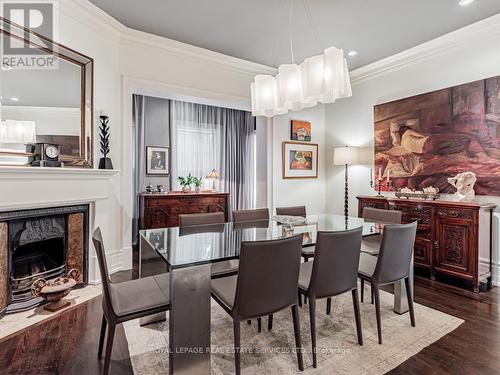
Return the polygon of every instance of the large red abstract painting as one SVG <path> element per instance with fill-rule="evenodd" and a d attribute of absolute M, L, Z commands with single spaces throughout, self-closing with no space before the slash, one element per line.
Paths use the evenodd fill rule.
<path fill-rule="evenodd" d="M 473 171 L 477 177 L 475 189 L 477 195 L 500 195 L 500 77 L 495 77 L 375 106 L 374 110 L 375 144 L 375 171 L 381 170 L 385 177 L 390 170 L 392 185 L 387 191 L 403 187 L 418 189 L 430 186 L 438 187 L 443 193 L 452 193 L 456 190 L 447 182 L 447 178 L 466 171 Z"/>

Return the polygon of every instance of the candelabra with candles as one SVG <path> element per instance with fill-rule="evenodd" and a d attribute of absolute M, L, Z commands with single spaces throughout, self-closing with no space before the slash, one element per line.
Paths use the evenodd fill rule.
<path fill-rule="evenodd" d="M 392 183 L 390 179 L 390 169 L 387 169 L 387 174 L 386 178 L 383 178 L 381 168 L 379 167 L 376 181 L 374 181 L 373 177 L 373 173 L 371 169 L 370 172 L 370 186 L 373 188 L 377 188 L 378 193 L 376 197 L 383 197 L 382 193 L 381 195 L 381 189 L 384 185 L 386 189 L 390 187 L 392 187 Z"/>

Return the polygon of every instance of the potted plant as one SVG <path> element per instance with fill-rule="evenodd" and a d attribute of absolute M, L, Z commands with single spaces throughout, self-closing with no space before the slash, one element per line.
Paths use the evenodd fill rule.
<path fill-rule="evenodd" d="M 187 193 L 191 191 L 191 186 L 193 183 L 193 178 L 190 173 L 187 177 L 179 176 L 177 179 L 177 180 L 182 187 L 182 191 L 185 193 Z"/>
<path fill-rule="evenodd" d="M 203 179 L 200 177 L 193 177 L 192 180 L 195 187 L 195 192 L 198 193 L 200 192 L 202 184 L 203 184 Z"/>

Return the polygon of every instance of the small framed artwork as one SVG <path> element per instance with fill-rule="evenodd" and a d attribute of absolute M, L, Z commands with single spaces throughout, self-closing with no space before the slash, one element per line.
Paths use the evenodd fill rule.
<path fill-rule="evenodd" d="M 283 179 L 300 178 L 318 178 L 318 144 L 295 142 L 282 142 L 282 175 Z"/>
<path fill-rule="evenodd" d="M 169 176 L 169 147 L 158 147 L 146 146 L 146 175 L 154 175 Z"/>
<path fill-rule="evenodd" d="M 293 120 L 291 120 L 291 140 L 296 141 L 303 141 L 310 142 L 311 140 L 311 123 L 307 121 Z"/>

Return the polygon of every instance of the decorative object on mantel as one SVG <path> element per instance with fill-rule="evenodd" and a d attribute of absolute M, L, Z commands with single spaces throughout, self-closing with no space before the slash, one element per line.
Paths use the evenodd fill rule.
<path fill-rule="evenodd" d="M 191 190 L 191 186 L 193 183 L 193 176 L 189 173 L 187 177 L 179 176 L 178 175 L 177 180 L 180 186 L 182 186 L 182 192 L 185 193 L 189 193 Z"/>
<path fill-rule="evenodd" d="M 147 158 L 146 159 L 146 175 L 163 176 L 169 176 L 169 148 L 165 147 L 147 146 L 146 149 Z"/>
<path fill-rule="evenodd" d="M 211 169 L 213 170 L 209 172 L 205 178 L 207 179 L 211 179 L 212 181 L 212 188 L 213 192 L 217 192 L 216 185 L 216 179 L 217 181 L 220 177 L 220 176 L 219 172 L 214 169 Z"/>
<path fill-rule="evenodd" d="M 203 184 L 203 179 L 200 177 L 192 177 L 192 181 L 195 187 L 195 191 L 196 193 L 200 193 L 201 189 L 201 187 Z"/>
<path fill-rule="evenodd" d="M 295 111 L 314 106 L 320 103 L 333 103 L 338 99 L 352 96 L 351 87 L 347 62 L 344 56 L 343 50 L 332 47 L 324 50 L 323 54 L 307 58 L 299 65 L 295 64 L 294 57 L 292 31 L 292 15 L 293 9 L 292 0 L 290 0 L 289 11 L 289 38 L 291 57 L 291 63 L 280 65 L 278 69 L 278 75 L 274 77 L 270 75 L 257 75 L 251 85 L 252 115 L 269 117 L 284 114 L 291 110 Z M 306 9 L 306 16 L 311 24 L 314 24 L 310 14 Z"/>
<path fill-rule="evenodd" d="M 295 120 L 291 120 L 291 140 L 294 141 L 303 141 L 310 142 L 312 133 L 311 130 L 311 123 L 308 121 Z"/>
<path fill-rule="evenodd" d="M 156 192 L 159 193 L 163 193 L 165 190 L 165 186 L 162 184 L 158 184 L 156 187 Z"/>
<path fill-rule="evenodd" d="M 282 179 L 301 178 L 318 178 L 318 144 L 297 142 L 288 142 L 286 141 L 282 143 Z"/>
<path fill-rule="evenodd" d="M 334 156 L 333 165 L 345 165 L 345 180 L 344 203 L 344 214 L 347 219 L 348 213 L 348 165 L 359 164 L 359 149 L 355 147 L 346 146 L 344 147 L 338 147 L 334 149 Z"/>
<path fill-rule="evenodd" d="M 398 189 L 398 191 L 394 194 L 399 198 L 414 198 L 429 199 L 434 200 L 438 199 L 440 195 L 439 193 L 439 189 L 431 186 L 429 187 L 423 188 L 423 190 L 413 190 L 407 187 Z"/>
<path fill-rule="evenodd" d="M 379 165 L 378 169 L 378 173 L 376 177 L 376 181 L 373 180 L 373 171 L 374 170 L 370 169 L 370 185 L 372 188 L 376 188 L 378 192 L 377 197 L 384 197 L 381 193 L 382 187 L 384 186 L 386 191 L 388 188 L 392 186 L 392 183 L 390 179 L 390 169 L 387 169 L 387 172 L 386 179 L 383 178 L 382 169 Z"/>
<path fill-rule="evenodd" d="M 31 164 L 32 166 L 37 167 L 61 167 L 64 165 L 63 162 L 59 161 L 60 153 L 60 146 L 56 144 L 46 143 L 37 143 L 33 145 L 32 150 L 34 154 L 34 159 Z"/>
<path fill-rule="evenodd" d="M 109 142 L 110 133 L 109 132 L 110 126 L 108 125 L 109 121 L 109 117 L 102 110 L 99 117 L 100 124 L 99 128 L 100 132 L 100 150 L 103 155 L 104 156 L 100 159 L 98 169 L 113 169 L 112 161 L 108 156 L 110 151 Z"/>
<path fill-rule="evenodd" d="M 75 286 L 80 276 L 80 272 L 76 269 L 72 269 L 68 272 L 66 277 L 59 277 L 53 280 L 48 281 L 42 278 L 36 280 L 32 285 L 31 289 L 33 297 L 44 297 L 49 303 L 44 305 L 44 309 L 53 312 L 61 309 L 70 305 L 71 301 L 62 299 L 64 297 L 69 294 L 71 288 Z"/>
<path fill-rule="evenodd" d="M 477 180 L 475 172 L 464 172 L 458 174 L 454 177 L 448 178 L 448 182 L 457 189 L 457 190 L 453 196 L 454 200 L 462 202 L 472 202 L 475 197 L 474 185 Z"/>

